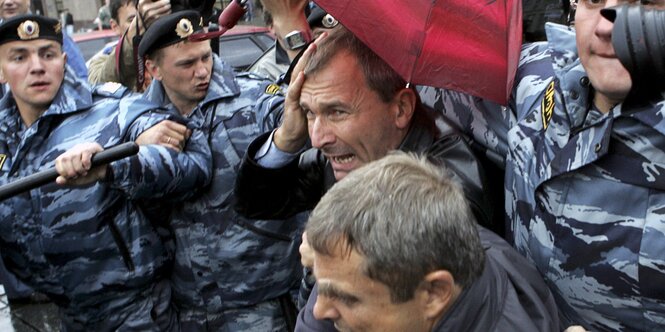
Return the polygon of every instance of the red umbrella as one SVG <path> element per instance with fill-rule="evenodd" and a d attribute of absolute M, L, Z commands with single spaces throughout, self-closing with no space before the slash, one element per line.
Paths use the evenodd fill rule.
<path fill-rule="evenodd" d="M 435 86 L 459 91 L 505 104 L 510 93 L 518 60 L 522 36 L 521 0 L 314 0 L 317 4 L 342 23 L 409 82 L 416 84 Z"/>

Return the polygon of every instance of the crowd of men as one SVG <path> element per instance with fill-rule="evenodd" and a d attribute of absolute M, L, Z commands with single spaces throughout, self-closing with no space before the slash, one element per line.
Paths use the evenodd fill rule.
<path fill-rule="evenodd" d="M 273 75 L 234 71 L 213 52 L 199 11 L 172 11 L 169 0 L 110 0 L 109 23 L 121 39 L 84 66 L 59 20 L 29 13 L 29 0 L 0 0 L 0 80 L 4 92 L 0 102 L 0 186 L 47 168 L 56 168 L 57 181 L 0 201 L 0 255 L 5 268 L 2 283 L 21 292 L 40 292 L 58 307 L 62 331 L 558 331 L 636 331 L 665 329 L 665 186 L 665 106 L 662 93 L 637 98 L 630 92 L 638 85 L 616 57 L 612 44 L 612 24 L 600 11 L 620 3 L 616 0 L 575 2 L 575 27 L 547 23 L 548 41 L 523 45 L 512 97 L 506 106 L 461 93 L 432 87 L 413 87 L 341 24 L 318 8 L 307 19 L 307 0 L 264 0 L 281 54 L 293 62 L 276 83 Z M 92 155 L 126 141 L 141 146 L 135 156 L 92 167 Z M 487 177 L 490 167 L 506 178 L 499 187 Z M 665 3 L 658 1 L 635 5 L 665 10 Z M 289 40 L 295 33 L 304 43 Z"/>

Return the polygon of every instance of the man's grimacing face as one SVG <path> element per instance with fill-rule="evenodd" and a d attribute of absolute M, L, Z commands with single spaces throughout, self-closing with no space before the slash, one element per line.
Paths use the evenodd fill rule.
<path fill-rule="evenodd" d="M 307 112 L 309 134 L 313 147 L 320 149 L 330 162 L 336 179 L 340 180 L 350 172 L 369 162 L 379 159 L 398 147 L 402 137 L 400 120 L 398 120 L 396 101 L 385 103 L 376 92 L 368 87 L 358 61 L 348 52 L 340 52 L 334 56 L 326 66 L 315 73 L 307 76 L 302 88 L 300 100 L 301 107 Z"/>
<path fill-rule="evenodd" d="M 157 70 L 153 73 L 153 77 L 160 79 L 172 102 L 179 104 L 186 104 L 195 105 L 206 96 L 212 73 L 213 61 L 212 50 L 208 41 L 200 42 L 182 42 L 168 46 L 160 51 L 162 54 L 159 60 L 155 61 Z"/>

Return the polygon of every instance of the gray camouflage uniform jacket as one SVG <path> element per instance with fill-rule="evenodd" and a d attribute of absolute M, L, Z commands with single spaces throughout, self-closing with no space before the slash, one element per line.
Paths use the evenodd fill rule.
<path fill-rule="evenodd" d="M 113 175 L 104 181 L 81 187 L 64 187 L 51 183 L 0 202 L 0 252 L 8 269 L 22 281 L 49 296 L 60 308 L 64 330 L 89 330 L 104 331 L 129 329 L 148 330 L 165 330 L 175 317 L 169 315 L 169 289 L 157 288 L 158 281 L 165 279 L 164 267 L 169 264 L 170 259 L 153 225 L 132 200 L 169 194 L 188 195 L 191 189 L 206 183 L 210 176 L 209 149 L 205 142 L 197 141 L 195 132 L 188 146 L 189 154 L 178 154 L 159 146 L 144 146 L 136 156 L 111 163 L 109 170 Z M 154 112 L 155 105 L 129 95 L 124 87 L 112 84 L 99 86 L 91 91 L 87 84 L 77 79 L 67 70 L 61 87 L 50 107 L 27 129 L 9 91 L 0 102 L 0 185 L 54 166 L 57 156 L 80 142 L 96 142 L 105 147 L 133 140 L 147 128 L 166 118 L 166 114 Z"/>
<path fill-rule="evenodd" d="M 189 115 L 190 121 L 207 123 L 214 170 L 211 185 L 201 189 L 195 199 L 185 202 L 174 211 L 171 224 L 176 238 L 176 259 L 172 278 L 175 302 L 180 310 L 180 318 L 183 329 L 192 330 L 267 331 L 284 324 L 277 298 L 297 286 L 301 276 L 301 269 L 298 252 L 303 223 L 295 220 L 251 220 L 238 215 L 232 208 L 234 182 L 240 163 L 249 143 L 263 131 L 272 129 L 275 125 L 273 112 L 263 114 L 254 109 L 258 99 L 272 97 L 265 92 L 270 82 L 258 79 L 249 74 L 236 74 L 215 55 L 212 75 L 207 94 Z M 161 83 L 155 80 L 144 94 L 149 99 L 173 109 Z"/>
<path fill-rule="evenodd" d="M 547 24 L 548 43 L 529 44 L 523 47 L 512 100 L 508 111 L 490 107 L 476 99 L 430 89 L 423 91 L 423 97 L 465 128 L 497 157 L 506 156 L 505 169 L 506 209 L 516 248 L 536 265 L 556 297 L 564 327 L 573 324 L 580 324 L 591 330 L 634 331 L 665 330 L 665 103 L 663 99 L 646 107 L 634 107 L 624 103 L 616 106 L 607 114 L 602 114 L 592 106 L 592 89 L 576 52 L 574 30 L 559 25 Z"/>

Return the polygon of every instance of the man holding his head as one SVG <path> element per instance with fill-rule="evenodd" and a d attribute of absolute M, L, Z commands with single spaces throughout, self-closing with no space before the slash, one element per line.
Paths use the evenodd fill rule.
<path fill-rule="evenodd" d="M 476 224 L 463 191 L 446 170 L 429 162 L 424 158 L 396 152 L 360 168 L 349 174 L 326 193 L 311 214 L 306 230 L 309 242 L 314 251 L 314 273 L 318 285 L 299 317 L 296 331 L 334 331 L 333 327 L 341 331 L 559 331 L 557 311 L 553 298 L 537 271 L 501 238 Z"/>
<path fill-rule="evenodd" d="M 463 138 L 440 118 L 436 119 L 430 109 L 423 106 L 414 90 L 406 87 L 406 81 L 344 27 L 338 26 L 329 30 L 329 36 L 319 39 L 307 49 L 296 67 L 283 106 L 284 112 L 282 124 L 273 132 L 259 137 L 250 145 L 236 182 L 237 210 L 249 216 L 269 218 L 289 216 L 296 212 L 312 209 L 328 188 L 362 165 L 382 157 L 392 150 L 412 151 L 426 154 L 449 167 L 468 195 L 474 213 L 481 222 L 489 223 L 491 211 L 484 193 L 482 170 Z M 303 152 L 309 139 L 313 148 Z"/>
<path fill-rule="evenodd" d="M 363 165 L 386 155 L 389 151 L 398 150 L 427 154 L 439 163 L 447 165 L 464 189 L 477 220 L 483 224 L 490 224 L 493 212 L 487 196 L 483 170 L 463 137 L 430 109 L 423 106 L 414 90 L 406 87 L 406 81 L 343 26 L 339 25 L 322 35 L 307 49 L 294 69 L 287 95 L 283 102 L 283 120 L 277 130 L 260 136 L 250 144 L 236 181 L 237 211 L 251 218 L 285 218 L 302 211 L 312 210 L 324 192 L 336 182 Z M 299 304 L 305 304 L 313 279 L 306 269 Z M 312 266 L 304 237 L 301 249 L 302 264 L 307 269 Z M 266 101 L 265 108 L 276 107 L 274 98 Z M 305 150 L 309 141 L 313 148 Z"/>

